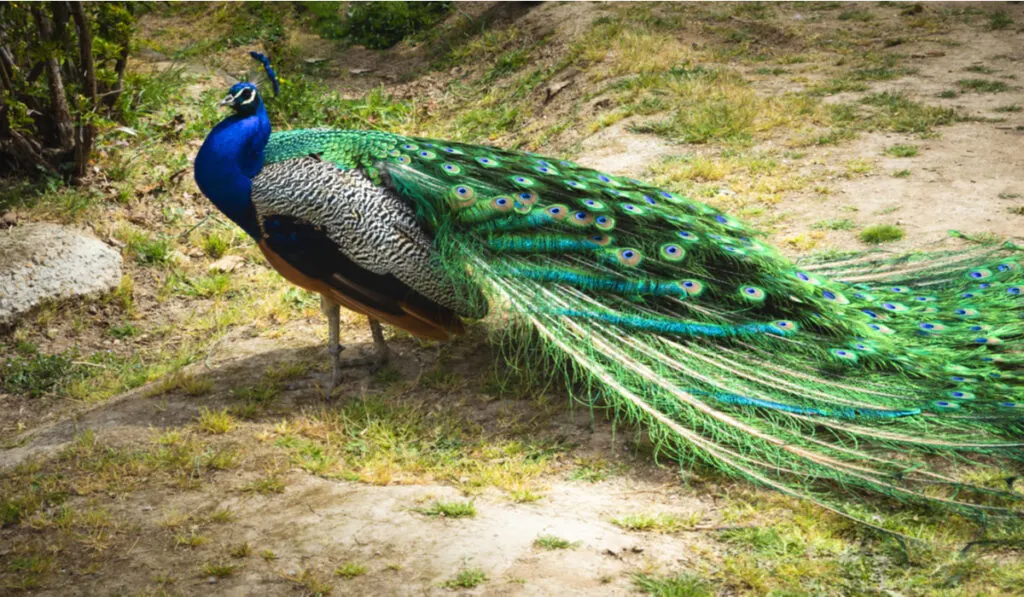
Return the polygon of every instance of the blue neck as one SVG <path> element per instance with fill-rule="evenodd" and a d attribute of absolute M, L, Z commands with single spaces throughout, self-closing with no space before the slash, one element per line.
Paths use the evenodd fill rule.
<path fill-rule="evenodd" d="M 252 179 L 262 170 L 264 149 L 270 137 L 271 125 L 261 98 L 256 107 L 250 114 L 235 114 L 219 123 L 208 135 L 198 153 L 194 165 L 194 177 L 201 191 L 213 202 L 216 207 L 255 239 L 260 239 L 260 231 L 250 197 Z"/>

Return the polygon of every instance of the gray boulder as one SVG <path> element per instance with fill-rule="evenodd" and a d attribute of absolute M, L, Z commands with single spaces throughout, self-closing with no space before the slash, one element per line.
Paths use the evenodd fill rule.
<path fill-rule="evenodd" d="M 48 299 L 61 300 L 106 292 L 118 287 L 122 276 L 122 259 L 119 252 L 97 239 L 70 228 L 48 223 L 29 223 L 0 231 L 0 326 L 9 326 L 22 314 Z"/>

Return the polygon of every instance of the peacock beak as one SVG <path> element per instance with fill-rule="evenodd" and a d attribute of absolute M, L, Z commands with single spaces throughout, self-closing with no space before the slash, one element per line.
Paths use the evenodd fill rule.
<path fill-rule="evenodd" d="M 219 102 L 218 106 L 229 106 L 233 104 L 235 98 L 229 93 Z"/>

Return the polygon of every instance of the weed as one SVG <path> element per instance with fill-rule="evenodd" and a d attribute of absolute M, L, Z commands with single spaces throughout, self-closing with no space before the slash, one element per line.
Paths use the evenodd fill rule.
<path fill-rule="evenodd" d="M 884 92 L 867 96 L 861 100 L 862 104 L 876 108 L 877 112 L 871 116 L 868 123 L 872 128 L 902 132 L 926 133 L 936 126 L 944 125 L 965 120 L 955 109 L 922 105 L 911 100 L 903 93 Z"/>
<path fill-rule="evenodd" d="M 944 90 L 937 94 L 937 97 L 944 99 L 952 99 L 958 97 L 958 93 L 953 90 Z"/>
<path fill-rule="evenodd" d="M 553 535 L 545 535 L 536 538 L 533 544 L 538 548 L 548 550 L 574 549 L 582 543 L 578 541 L 573 542 Z"/>
<path fill-rule="evenodd" d="M 1011 105 L 1007 105 L 994 108 L 994 112 L 1007 113 L 1014 113 L 1021 112 L 1024 108 L 1016 103 Z"/>
<path fill-rule="evenodd" d="M 334 574 L 345 579 L 349 579 L 366 574 L 368 569 L 365 565 L 352 562 L 346 562 L 335 569 Z"/>
<path fill-rule="evenodd" d="M 263 478 L 255 480 L 243 486 L 240 490 L 246 493 L 258 493 L 262 495 L 266 495 L 283 493 L 285 489 L 285 483 L 276 475 L 269 475 Z"/>
<path fill-rule="evenodd" d="M 1013 24 L 1013 19 L 1003 10 L 993 12 L 989 16 L 989 20 L 987 26 L 988 30 L 1001 30 L 1007 28 Z"/>
<path fill-rule="evenodd" d="M 697 512 L 684 517 L 669 513 L 656 514 L 636 513 L 612 519 L 612 523 L 628 530 L 645 532 L 670 533 L 691 528 L 697 525 L 703 517 L 703 513 Z"/>
<path fill-rule="evenodd" d="M 430 507 L 417 510 L 419 513 L 433 517 L 461 518 L 468 517 L 474 517 L 477 512 L 473 501 L 460 502 L 454 501 L 449 502 L 435 501 Z"/>
<path fill-rule="evenodd" d="M 1009 87 L 1005 82 L 982 79 L 973 79 L 964 79 L 957 81 L 957 85 L 964 91 L 970 91 L 978 93 L 997 93 L 1009 91 Z"/>
<path fill-rule="evenodd" d="M 885 153 L 894 157 L 913 157 L 918 155 L 919 147 L 912 145 L 907 145 L 899 144 L 886 148 Z"/>
<path fill-rule="evenodd" d="M 897 178 L 905 178 L 911 176 L 911 170 L 907 169 L 903 169 L 892 172 L 891 176 Z"/>
<path fill-rule="evenodd" d="M 308 593 L 312 597 L 322 597 L 330 594 L 333 590 L 333 586 L 321 577 L 321 575 L 314 571 L 309 569 L 304 569 L 296 576 L 285 577 L 290 581 L 305 588 Z"/>
<path fill-rule="evenodd" d="M 209 542 L 209 538 L 198 534 L 193 530 L 187 532 L 176 534 L 174 537 L 174 545 L 180 547 L 186 547 L 192 549 L 202 546 Z"/>
<path fill-rule="evenodd" d="M 869 244 L 877 244 L 899 240 L 903 238 L 904 234 L 902 229 L 893 225 L 884 224 L 871 226 L 863 229 L 859 235 L 860 240 Z"/>
<path fill-rule="evenodd" d="M 211 434 L 223 434 L 231 431 L 234 427 L 234 422 L 232 418 L 228 413 L 226 409 L 219 411 L 212 411 L 204 406 L 200 412 L 198 425 L 201 430 Z"/>
<path fill-rule="evenodd" d="M 117 339 L 124 339 L 133 337 L 139 335 L 139 328 L 133 324 L 125 322 L 120 324 L 110 326 L 107 331 L 108 335 Z"/>
<path fill-rule="evenodd" d="M 1019 193 L 1006 192 L 1002 192 L 998 194 L 998 198 L 1003 199 L 1014 199 L 1021 198 L 1022 195 Z"/>
<path fill-rule="evenodd" d="M 963 69 L 964 71 L 969 72 L 988 75 L 992 74 L 996 71 L 989 67 L 982 65 L 971 65 Z"/>
<path fill-rule="evenodd" d="M 230 247 L 234 238 L 234 234 L 230 232 L 219 230 L 214 230 L 202 238 L 202 249 L 206 255 L 214 259 L 218 259 L 224 255 Z"/>
<path fill-rule="evenodd" d="M 20 354 L 9 357 L 0 369 L 0 386 L 6 392 L 14 394 L 26 394 L 33 398 L 48 394 L 62 391 L 70 382 L 86 377 L 85 367 L 79 365 L 74 362 L 75 353 L 69 352 L 51 355 L 42 354 L 33 346 L 23 346 Z"/>
<path fill-rule="evenodd" d="M 207 518 L 209 522 L 217 524 L 225 524 L 234 521 L 236 518 L 236 514 L 231 510 L 227 508 L 219 508 L 210 514 Z"/>
<path fill-rule="evenodd" d="M 231 557 L 238 558 L 243 558 L 248 557 L 251 553 L 251 548 L 247 541 L 243 543 L 233 546 L 229 549 L 229 553 Z"/>
<path fill-rule="evenodd" d="M 874 164 L 872 160 L 865 158 L 856 158 L 848 161 L 845 165 L 847 176 L 869 175 L 874 169 Z"/>
<path fill-rule="evenodd" d="M 133 257 L 140 265 L 165 265 L 171 260 L 171 242 L 166 238 L 151 238 L 148 233 L 128 228 L 121 228 L 118 235 L 125 244 L 125 252 L 129 257 Z"/>
<path fill-rule="evenodd" d="M 873 20 L 873 16 L 870 12 L 862 10 L 848 10 L 840 13 L 837 18 L 841 21 L 854 21 L 865 22 Z"/>
<path fill-rule="evenodd" d="M 483 570 L 479 568 L 468 568 L 462 570 L 449 580 L 442 583 L 442 587 L 451 589 L 464 588 L 468 589 L 473 588 L 489 580 Z"/>
<path fill-rule="evenodd" d="M 715 593 L 708 583 L 699 577 L 687 574 L 680 574 L 675 576 L 659 577 L 641 573 L 636 573 L 631 576 L 633 583 L 637 590 L 658 597 L 712 597 Z"/>
<path fill-rule="evenodd" d="M 272 550 L 266 549 L 261 552 L 260 556 L 264 561 L 269 562 L 275 561 L 277 559 L 277 555 Z"/>
<path fill-rule="evenodd" d="M 848 219 L 835 219 L 831 220 L 822 220 L 812 225 L 812 229 L 821 230 L 844 231 L 854 229 L 855 225 L 853 221 Z"/>
<path fill-rule="evenodd" d="M 237 566 L 232 564 L 221 562 L 205 564 L 202 569 L 204 575 L 217 578 L 225 578 L 233 575 L 237 569 Z"/>
<path fill-rule="evenodd" d="M 1007 209 L 1008 212 L 1014 215 L 1024 216 L 1024 205 L 1019 206 L 1014 206 Z"/>

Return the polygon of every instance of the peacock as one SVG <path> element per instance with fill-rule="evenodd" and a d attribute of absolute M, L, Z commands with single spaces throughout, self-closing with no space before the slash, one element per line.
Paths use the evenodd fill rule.
<path fill-rule="evenodd" d="M 684 464 L 702 463 L 873 526 L 867 496 L 939 509 L 984 520 L 1019 521 L 1024 497 L 1017 479 L 1024 449 L 1024 276 L 1019 246 L 976 244 L 964 250 L 881 258 L 873 254 L 794 264 L 741 221 L 710 206 L 635 179 L 599 172 L 565 160 L 483 146 L 363 130 L 292 130 L 273 133 L 260 92 L 254 83 L 240 82 L 220 102 L 234 111 L 208 135 L 195 160 L 195 178 L 204 195 L 257 242 L 270 264 L 292 283 L 320 294 L 328 321 L 333 384 L 340 372 L 339 306 L 369 316 L 379 363 L 388 357 L 379 321 L 424 338 L 446 340 L 463 331 L 463 320 L 487 318 L 521 349 L 515 367 L 547 367 L 566 376 L 573 391 L 646 428 L 656 446 Z M 254 52 L 275 88 L 277 80 L 267 58 Z"/>

